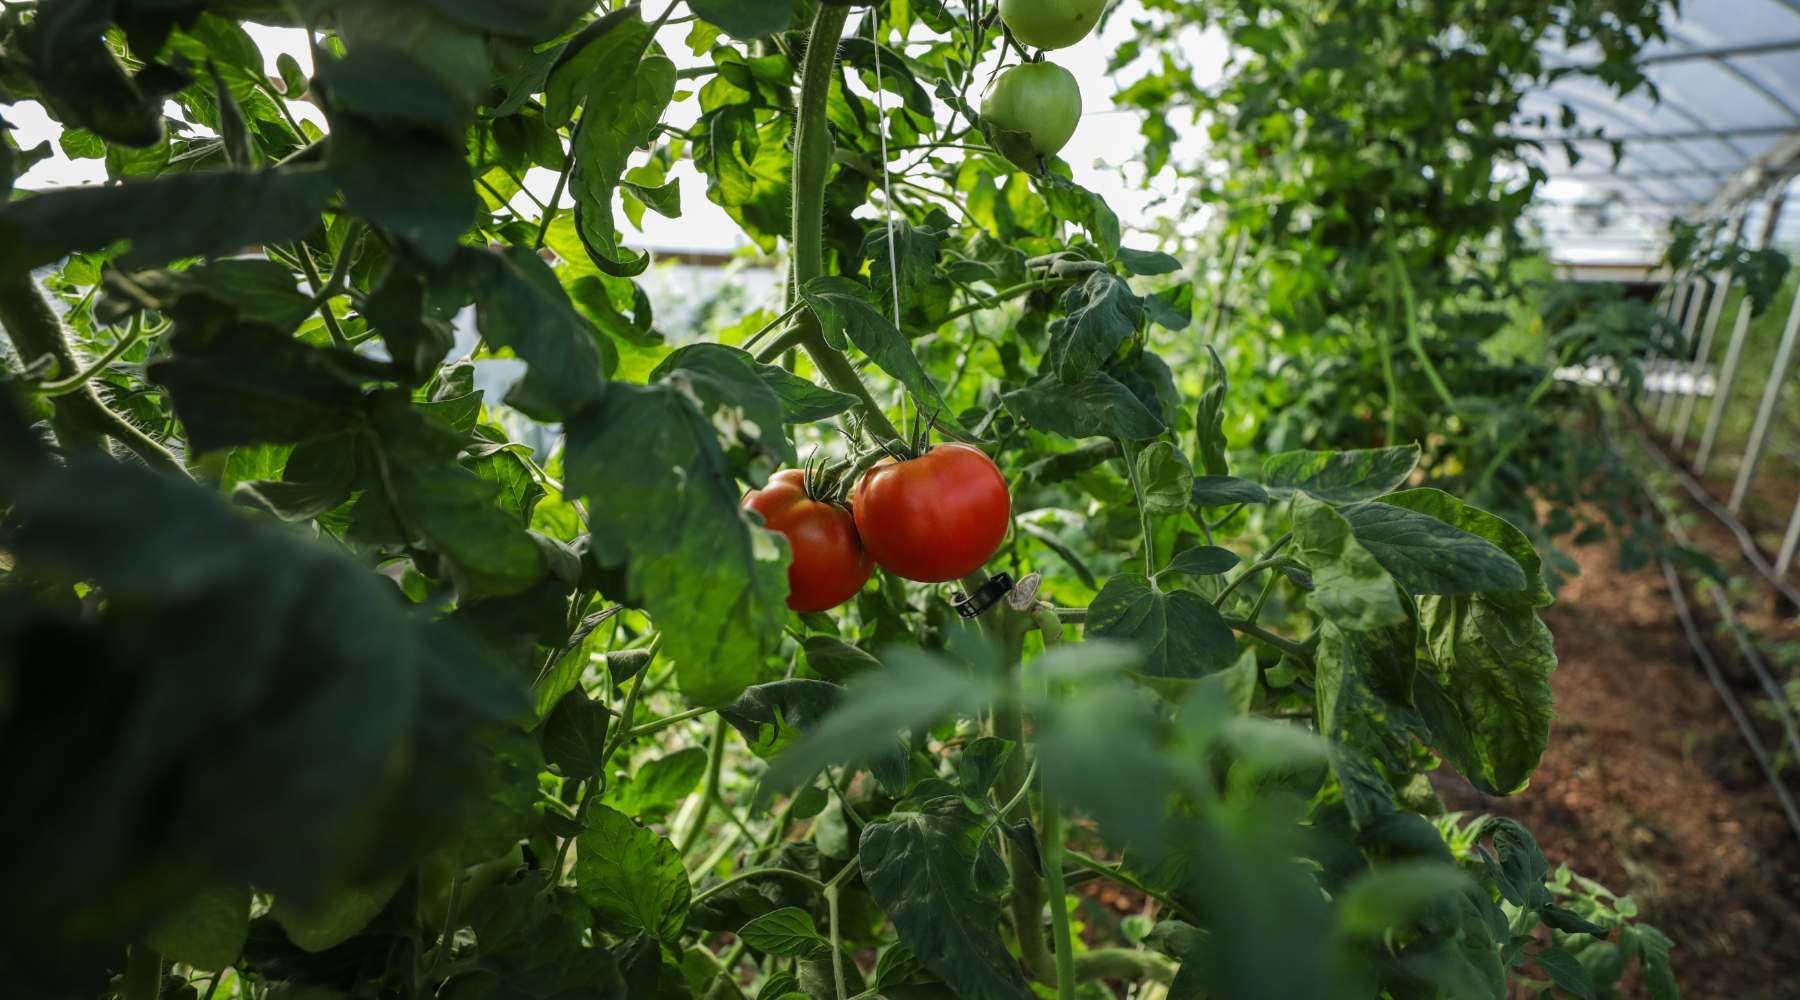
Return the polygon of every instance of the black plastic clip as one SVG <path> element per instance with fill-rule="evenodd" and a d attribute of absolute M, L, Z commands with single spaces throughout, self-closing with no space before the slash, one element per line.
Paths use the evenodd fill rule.
<path fill-rule="evenodd" d="M 952 599 L 953 606 L 963 619 L 975 619 L 992 607 L 1013 590 L 1015 584 L 1011 576 L 1003 572 L 993 576 L 972 596 L 959 592 Z"/>

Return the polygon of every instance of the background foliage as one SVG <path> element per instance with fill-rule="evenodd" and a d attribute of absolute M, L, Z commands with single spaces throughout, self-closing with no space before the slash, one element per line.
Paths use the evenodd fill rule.
<path fill-rule="evenodd" d="M 0 211 L 0 321 L 11 341 L 0 435 L 0 745 L 6 750 L 0 972 L 22 995 L 669 997 L 1072 997 L 1113 979 L 1180 997 L 1504 996 L 1509 981 L 1602 997 L 1630 964 L 1658 997 L 1675 995 L 1666 940 L 1598 886 L 1547 866 L 1530 834 L 1512 823 L 1443 815 L 1426 775 L 1445 762 L 1492 795 L 1523 788 L 1547 740 L 1554 653 L 1537 611 L 1552 599 L 1527 488 L 1559 501 L 1556 364 L 1623 355 L 1650 324 L 1583 307 L 1536 317 L 1518 304 L 1517 221 L 1532 184 L 1496 180 L 1520 152 L 1508 129 L 1546 33 L 1598 40 L 1608 83 L 1637 86 L 1629 55 L 1658 29 L 1649 4 L 1378 3 L 1198 5 L 1153 1 L 1119 64 L 1153 51 L 1162 65 L 1127 93 L 1146 113 L 1147 167 L 1169 171 L 1175 107 L 1200 110 L 1225 170 L 1197 185 L 1223 219 L 1200 263 L 1123 242 L 1120 219 L 1060 162 L 1014 164 L 973 109 L 996 61 L 1016 58 L 992 4 L 694 1 L 651 10 L 579 0 L 42 0 L 0 13 L 0 102 L 39 100 L 65 125 L 64 151 L 103 158 L 114 185 L 13 195 Z M 884 574 L 839 613 L 796 617 L 785 610 L 787 545 L 739 508 L 742 492 L 815 448 L 851 459 L 907 429 L 908 417 L 992 454 L 1013 484 L 1014 529 L 994 563 L 1025 586 L 972 625 L 956 616 L 946 592 Z M 620 220 L 681 212 L 680 161 L 758 246 L 790 261 L 784 312 L 742 317 L 703 342 L 662 327 Z M 1244 55 L 1223 90 L 1200 93 L 1169 33 L 1208 18 L 1223 22 Z M 1075 928 L 1070 887 L 1100 877 L 1144 896 L 1142 925 Z M 316 68 L 268 75 L 244 21 L 309 28 Z M 538 167 L 563 178 L 548 206 L 520 211 L 521 176 Z M 501 359 L 522 373 L 503 394 L 476 389 L 474 365 Z M 37 154 L 0 139 L 6 188 Z M 706 65 L 678 71 L 666 47 L 679 37 Z M 324 110 L 329 135 L 292 116 L 302 98 Z M 665 124 L 677 100 L 699 108 L 691 130 Z"/>

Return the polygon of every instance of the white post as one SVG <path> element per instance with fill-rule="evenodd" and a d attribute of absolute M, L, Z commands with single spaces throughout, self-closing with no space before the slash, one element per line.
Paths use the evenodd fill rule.
<path fill-rule="evenodd" d="M 1739 515 L 1766 446 L 1766 437 L 1782 392 L 1800 328 L 1800 295 L 1797 295 L 1790 311 L 1777 354 L 1768 378 L 1748 444 L 1740 466 L 1728 508 L 1732 514 Z"/>
<path fill-rule="evenodd" d="M 1706 318 L 1695 359 L 1689 367 L 1689 384 L 1687 394 L 1682 402 L 1675 431 L 1674 444 L 1677 450 L 1684 445 L 1699 396 L 1701 377 L 1706 372 L 1715 335 L 1723 313 L 1725 303 L 1732 289 L 1732 280 L 1728 275 L 1715 280 L 1713 301 Z"/>
<path fill-rule="evenodd" d="M 1776 576 L 1785 578 L 1792 566 L 1796 555 L 1796 549 L 1800 547 L 1800 500 L 1797 500 L 1796 505 L 1788 524 L 1775 568 Z"/>
<path fill-rule="evenodd" d="M 1706 278 L 1696 277 L 1691 286 L 1693 290 L 1684 320 L 1681 345 L 1684 351 L 1692 351 L 1702 307 L 1705 303 L 1708 284 Z M 1656 417 L 1657 425 L 1665 429 L 1673 414 L 1676 396 L 1672 381 L 1669 390 L 1661 399 Z M 1681 358 L 1674 358 L 1666 368 L 1666 378 L 1671 380 L 1678 377 L 1681 367 Z"/>

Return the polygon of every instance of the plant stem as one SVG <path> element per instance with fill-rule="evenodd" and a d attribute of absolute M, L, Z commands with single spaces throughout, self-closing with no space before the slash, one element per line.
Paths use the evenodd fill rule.
<path fill-rule="evenodd" d="M 855 861 L 848 863 L 824 890 L 824 896 L 828 909 L 828 930 L 831 953 L 836 997 L 840 1000 L 847 998 L 846 979 L 844 970 L 839 911 L 839 888 L 837 882 L 844 872 L 850 870 Z"/>
<path fill-rule="evenodd" d="M 140 946 L 133 946 L 129 952 L 123 979 L 122 1000 L 156 1000 L 160 995 L 162 983 L 162 956 L 153 950 Z"/>
<path fill-rule="evenodd" d="M 688 710 L 649 722 L 625 732 L 625 741 L 631 741 L 644 736 L 653 734 L 671 726 L 714 712 L 717 709 L 710 707 L 702 707 Z"/>
<path fill-rule="evenodd" d="M 690 852 L 703 834 L 714 802 L 719 793 L 725 747 L 729 731 L 729 724 L 722 717 L 716 721 L 709 747 L 708 769 L 705 784 L 701 796 L 677 845 L 679 853 L 684 857 Z"/>
<path fill-rule="evenodd" d="M 1235 630 L 1271 646 L 1309 666 L 1314 666 L 1312 651 L 1302 644 L 1271 633 L 1245 619 L 1227 616 L 1225 620 L 1228 626 Z"/>
<path fill-rule="evenodd" d="M 1058 1000 L 1075 1000 L 1077 977 L 1072 932 L 1063 867 L 1063 828 L 1060 805 L 1049 776 L 1041 774 L 1038 778 L 1042 824 L 1040 851 L 1048 885 L 1051 907 L 1057 994 Z M 1062 637 L 1061 624 L 1053 613 L 1041 612 L 1035 616 L 1047 651 L 1059 645 Z"/>
<path fill-rule="evenodd" d="M 330 305 L 331 292 L 312 257 L 311 251 L 302 240 L 296 242 L 294 249 L 315 299 L 319 313 L 335 346 L 348 351 L 351 347 Z"/>
<path fill-rule="evenodd" d="M 707 900 L 736 885 L 759 878 L 782 877 L 803 883 L 815 891 L 823 893 L 826 887 L 824 883 L 800 872 L 776 867 L 761 867 L 746 870 L 694 894 L 690 906 L 697 907 Z"/>
<path fill-rule="evenodd" d="M 1454 398 L 1427 352 L 1418 324 L 1416 297 L 1402 257 L 1389 211 L 1385 217 L 1392 280 L 1401 293 L 1407 342 L 1427 379 L 1449 414 L 1456 415 L 1458 411 Z M 1388 444 L 1395 444 L 1391 439 Z"/>
<path fill-rule="evenodd" d="M 1136 467 L 1137 452 L 1128 442 L 1120 441 L 1121 448 L 1131 486 L 1132 486 L 1140 516 L 1143 539 L 1145 566 L 1145 576 L 1153 578 L 1156 574 L 1153 520 L 1144 503 L 1145 496 Z"/>
<path fill-rule="evenodd" d="M 945 315 L 941 323 L 947 323 L 971 314 L 987 310 L 996 306 L 1039 290 L 1053 287 L 1059 282 L 1047 280 L 1027 281 L 1004 289 L 973 303 L 958 308 Z"/>
<path fill-rule="evenodd" d="M 1174 962 L 1155 952 L 1145 950 L 1118 948 L 1103 948 L 1089 951 L 1074 959 L 1074 978 L 1082 982 L 1103 979 L 1133 982 L 1146 981 L 1167 985 L 1173 981 L 1177 968 Z"/>
<path fill-rule="evenodd" d="M 55 398 L 75 392 L 142 340 L 145 334 L 141 316 L 133 324 L 130 330 L 105 353 L 81 371 L 65 379 L 38 385 L 34 391 L 45 398 Z"/>
<path fill-rule="evenodd" d="M 762 338 L 789 321 L 793 319 L 806 307 L 802 304 L 796 303 L 745 340 L 740 347 L 747 352 L 753 350 L 755 346 Z"/>
<path fill-rule="evenodd" d="M 186 475 L 186 468 L 168 449 L 106 406 L 94 389 L 90 379 L 78 389 L 55 400 L 51 425 L 65 453 L 102 449 L 106 437 L 113 438 L 153 468 Z M 47 355 L 55 360 L 59 371 L 78 372 L 59 317 L 28 273 L 0 277 L 0 325 L 11 339 L 23 364 L 30 364 Z"/>
<path fill-rule="evenodd" d="M 835 78 L 839 43 L 850 13 L 847 5 L 820 3 L 809 34 L 805 52 L 795 122 L 791 252 L 794 290 L 824 275 L 823 227 L 826 184 L 832 162 L 833 144 L 827 113 L 832 82 Z M 901 437 L 842 353 L 826 342 L 815 315 L 805 310 L 799 316 L 798 341 L 833 388 L 858 398 L 866 426 L 877 435 L 897 439 Z"/>
<path fill-rule="evenodd" d="M 1294 537 L 1290 531 L 1270 545 L 1260 557 L 1229 583 L 1213 601 L 1214 607 L 1223 608 L 1225 600 L 1240 586 L 1261 571 L 1281 565 L 1284 560 L 1277 555 Z"/>
<path fill-rule="evenodd" d="M 1025 853 L 1009 844 L 1006 853 L 1012 888 L 1011 906 L 1014 925 L 1020 948 L 1020 958 L 1027 974 L 1041 982 L 1050 982 L 1055 969 L 1043 935 L 1044 881 Z M 1010 802 L 1025 795 L 1030 783 L 1021 709 L 1016 698 L 1008 698 L 993 709 L 994 736 L 1013 742 L 1015 749 L 1003 765 L 997 792 L 1002 800 Z M 1005 638 L 1011 683 L 1017 684 L 1020 657 L 1017 646 L 1008 634 Z M 997 613 L 1005 614 L 1005 609 L 997 609 Z"/>

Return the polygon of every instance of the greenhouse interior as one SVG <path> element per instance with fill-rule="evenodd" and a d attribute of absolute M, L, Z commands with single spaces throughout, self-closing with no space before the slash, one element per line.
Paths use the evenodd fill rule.
<path fill-rule="evenodd" d="M 1307 1000 L 1800 998 L 1800 0 L 0 0 L 0 997 L 36 1000 Z"/>

